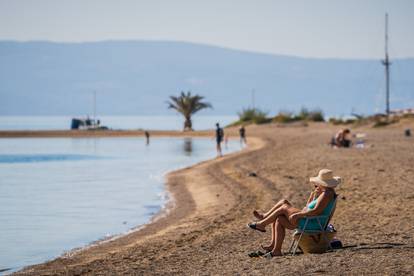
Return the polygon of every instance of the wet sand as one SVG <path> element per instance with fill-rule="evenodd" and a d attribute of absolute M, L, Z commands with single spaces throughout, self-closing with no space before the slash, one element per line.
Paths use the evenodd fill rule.
<path fill-rule="evenodd" d="M 122 237 L 43 264 L 30 267 L 16 274 L 27 275 L 189 275 L 231 275 L 326 274 L 333 275 L 388 274 L 392 275 L 413 274 L 414 267 L 414 137 L 404 137 L 403 132 L 406 127 L 414 128 L 414 123 L 409 122 L 375 129 L 369 127 L 353 128 L 353 132 L 367 133 L 365 149 L 332 149 L 326 144 L 339 127 L 322 124 L 280 126 L 276 125 L 251 126 L 246 129 L 250 148 L 222 158 L 204 162 L 189 168 L 170 173 L 167 180 L 168 188 L 174 199 L 171 203 L 169 213 L 138 231 Z M 335 174 L 343 177 L 345 182 L 337 190 L 340 198 L 332 221 L 345 248 L 328 253 L 278 257 L 270 260 L 259 258 L 249 258 L 246 253 L 256 250 L 270 238 L 270 231 L 262 233 L 248 229 L 245 224 L 253 219 L 251 213 L 254 208 L 265 210 L 281 198 L 289 199 L 296 207 L 303 207 L 310 191 L 308 178 L 317 174 L 318 170 L 325 167 L 333 170 Z M 283 248 L 285 252 L 291 239 L 288 231 Z M 248 176 L 250 172 L 255 172 L 257 177 Z"/>

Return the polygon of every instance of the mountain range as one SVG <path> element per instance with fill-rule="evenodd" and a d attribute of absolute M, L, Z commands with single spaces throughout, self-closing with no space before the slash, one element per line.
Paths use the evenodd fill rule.
<path fill-rule="evenodd" d="M 341 116 L 352 113 L 369 114 L 385 111 L 384 68 L 379 60 L 305 58 L 250 52 L 192 43 L 168 41 L 110 41 L 79 43 L 58 43 L 42 41 L 23 42 L 11 41 L 0 41 L 0 115 L 84 115 L 93 113 L 93 92 L 96 91 L 96 107 L 98 115 L 159 115 L 173 114 L 173 110 L 168 110 L 166 102 L 170 95 L 178 95 L 182 90 L 201 95 L 213 105 L 213 109 L 199 112 L 205 115 L 234 115 L 244 108 L 255 106 L 273 115 L 280 111 L 298 111 L 302 106 L 311 109 L 321 108 L 325 114 Z M 391 71 L 391 109 L 414 107 L 414 58 L 392 60 Z"/>

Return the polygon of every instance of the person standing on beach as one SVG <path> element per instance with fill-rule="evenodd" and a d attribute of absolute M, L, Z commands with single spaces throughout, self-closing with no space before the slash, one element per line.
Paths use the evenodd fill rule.
<path fill-rule="evenodd" d="M 221 147 L 221 143 L 223 140 L 224 136 L 224 132 L 222 128 L 220 127 L 219 123 L 216 123 L 216 143 L 217 155 L 218 157 L 222 157 L 223 156 Z"/>
<path fill-rule="evenodd" d="M 245 146 L 247 144 L 246 135 L 246 131 L 243 125 L 242 125 L 240 129 L 239 128 L 240 139 L 240 143 L 242 147 L 244 143 Z"/>
<path fill-rule="evenodd" d="M 147 131 L 145 131 L 146 143 L 146 145 L 149 145 L 150 141 L 150 133 Z"/>

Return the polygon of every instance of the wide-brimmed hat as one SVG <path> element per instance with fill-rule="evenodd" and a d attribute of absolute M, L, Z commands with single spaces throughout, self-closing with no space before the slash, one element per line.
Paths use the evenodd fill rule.
<path fill-rule="evenodd" d="M 333 174 L 332 170 L 327 169 L 323 169 L 319 171 L 318 176 L 310 178 L 310 182 L 315 183 L 322 186 L 330 188 L 334 188 L 341 184 L 341 177 L 337 176 L 333 176 Z"/>

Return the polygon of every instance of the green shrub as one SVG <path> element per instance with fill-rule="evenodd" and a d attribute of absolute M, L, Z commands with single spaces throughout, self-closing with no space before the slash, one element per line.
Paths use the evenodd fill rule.
<path fill-rule="evenodd" d="M 257 124 L 262 124 L 269 123 L 273 120 L 271 118 L 263 117 L 257 117 L 253 122 Z"/>
<path fill-rule="evenodd" d="M 353 124 L 361 121 L 364 119 L 347 119 L 337 118 L 331 117 L 333 118 L 329 118 L 328 122 L 335 125 L 344 125 Z"/>
<path fill-rule="evenodd" d="M 414 114 L 412 113 L 406 113 L 408 114 L 403 114 L 402 118 L 414 118 Z"/>
<path fill-rule="evenodd" d="M 239 120 L 243 122 L 247 122 L 253 120 L 256 114 L 256 110 L 251 108 L 246 108 L 248 109 L 243 109 L 242 111 L 237 113 L 239 117 Z"/>
<path fill-rule="evenodd" d="M 389 126 L 390 122 L 384 121 L 378 121 L 376 122 L 375 122 L 373 126 L 374 128 L 387 126 L 388 124 Z"/>
<path fill-rule="evenodd" d="M 298 121 L 308 121 L 321 122 L 325 121 L 324 118 L 323 112 L 319 109 L 312 110 L 310 111 L 306 108 L 303 107 L 298 114 L 295 114 L 291 112 L 283 111 L 279 112 L 273 119 L 274 122 L 283 123 L 288 123 Z"/>
<path fill-rule="evenodd" d="M 299 113 L 297 114 L 299 115 L 296 115 L 297 120 L 307 120 L 309 116 L 310 113 L 308 109 L 304 107 L 302 107 Z"/>
<path fill-rule="evenodd" d="M 323 122 L 325 121 L 323 111 L 319 109 L 315 109 L 315 110 L 308 112 L 307 116 L 307 120 L 317 122 Z"/>
<path fill-rule="evenodd" d="M 293 112 L 281 111 L 272 119 L 273 122 L 282 123 L 288 123 L 293 121 L 294 119 Z"/>
<path fill-rule="evenodd" d="M 244 109 L 240 112 L 238 112 L 239 120 L 239 122 L 251 122 L 257 124 L 261 124 L 266 123 L 271 121 L 271 119 L 267 118 L 267 112 L 265 112 L 259 109 L 255 108 L 247 108 L 245 109 Z"/>
<path fill-rule="evenodd" d="M 323 122 L 325 121 L 323 112 L 319 109 L 309 110 L 303 106 L 299 113 L 295 114 L 289 111 L 280 111 L 275 117 L 271 118 L 267 118 L 267 112 L 262 111 L 256 108 L 247 108 L 238 113 L 239 121 L 233 123 L 229 126 L 234 126 L 245 123 L 250 123 L 260 124 L 272 122 L 281 123 L 289 123 L 297 121 L 304 121 Z"/>
<path fill-rule="evenodd" d="M 335 125 L 343 124 L 345 122 L 340 118 L 336 118 L 333 117 L 329 118 L 328 122 Z"/>
<path fill-rule="evenodd" d="M 386 116 L 378 115 L 374 115 L 373 117 L 374 123 L 373 127 L 375 128 L 378 127 L 382 127 L 395 123 L 399 122 L 399 120 L 397 117 L 389 118 Z"/>

